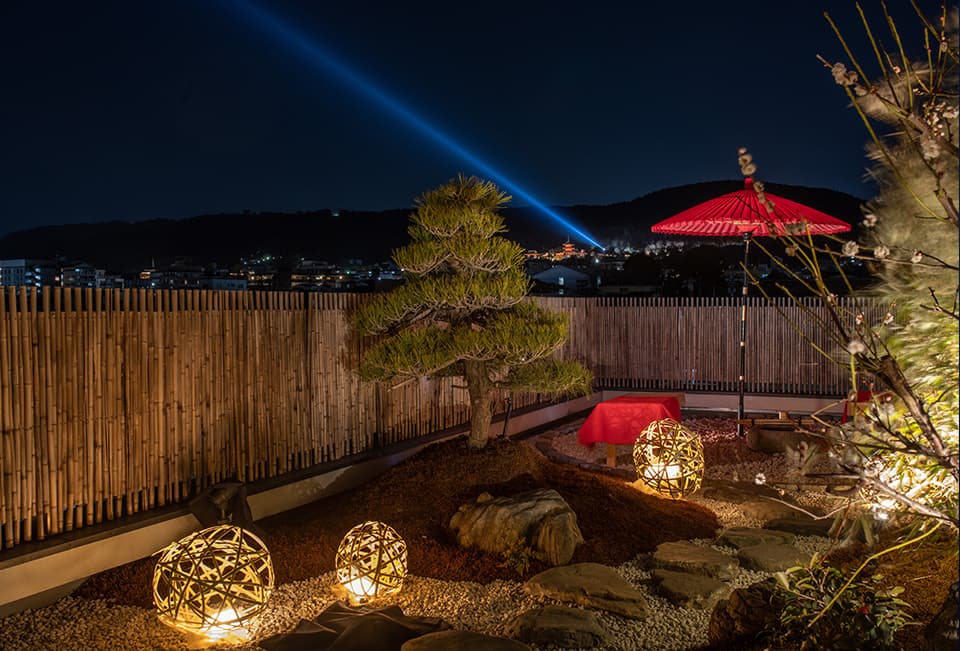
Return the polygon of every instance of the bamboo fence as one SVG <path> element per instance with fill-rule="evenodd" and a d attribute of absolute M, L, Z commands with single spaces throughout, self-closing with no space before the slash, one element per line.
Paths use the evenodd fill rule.
<path fill-rule="evenodd" d="M 469 399 L 454 379 L 412 381 L 396 386 L 360 383 L 354 369 L 366 343 L 350 333 L 350 313 L 365 297 L 357 294 L 172 290 L 1 287 L 0 302 L 0 549 L 189 499 L 204 487 L 228 478 L 256 482 L 463 424 L 469 420 Z M 569 315 L 571 335 L 560 355 L 582 362 L 594 371 L 597 388 L 735 391 L 740 336 L 738 299 L 536 298 L 536 302 Z M 747 385 L 749 392 L 842 396 L 848 389 L 843 370 L 821 358 L 777 310 L 801 317 L 799 307 L 750 298 Z M 832 344 L 823 328 L 807 327 L 803 335 L 830 351 Z M 514 408 L 536 404 L 539 395 L 514 396 Z M 506 405 L 501 395 L 494 411 L 503 411 Z"/>

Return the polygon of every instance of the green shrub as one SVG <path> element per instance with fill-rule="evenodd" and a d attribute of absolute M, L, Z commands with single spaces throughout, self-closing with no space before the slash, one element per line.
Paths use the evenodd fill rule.
<path fill-rule="evenodd" d="M 770 631 L 771 636 L 776 642 L 798 645 L 800 650 L 829 649 L 859 649 L 868 643 L 874 648 L 894 649 L 894 635 L 909 619 L 903 608 L 908 605 L 897 597 L 903 590 L 899 587 L 885 590 L 880 587 L 881 574 L 875 574 L 867 578 L 854 578 L 851 582 L 849 574 L 815 557 L 808 566 L 798 566 L 777 574 L 777 587 L 773 600 L 774 606 L 780 608 L 779 625 L 776 631 Z"/>

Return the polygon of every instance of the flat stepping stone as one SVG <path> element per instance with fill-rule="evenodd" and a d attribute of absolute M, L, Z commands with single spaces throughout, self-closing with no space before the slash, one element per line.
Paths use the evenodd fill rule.
<path fill-rule="evenodd" d="M 748 517 L 765 522 L 775 519 L 784 519 L 793 518 L 798 519 L 808 517 L 802 512 L 794 508 L 781 497 L 774 499 L 767 499 L 763 497 L 743 502 L 739 505 L 741 512 Z M 765 523 L 764 528 L 769 528 Z"/>
<path fill-rule="evenodd" d="M 524 585 L 526 592 L 534 596 L 544 597 L 568 603 L 574 603 L 584 607 L 605 610 L 635 619 L 643 619 L 646 614 L 646 600 L 643 594 L 610 567 L 594 563 L 582 563 L 552 568 L 531 577 Z"/>
<path fill-rule="evenodd" d="M 731 579 L 736 576 L 739 564 L 736 558 L 710 548 L 701 546 L 686 541 L 662 542 L 657 548 L 652 557 L 654 567 L 664 569 L 692 573 L 719 579 Z"/>
<path fill-rule="evenodd" d="M 401 651 L 532 651 L 531 647 L 519 641 L 467 631 L 457 630 L 448 630 L 428 634 L 408 640 L 401 646 Z"/>
<path fill-rule="evenodd" d="M 718 543 L 738 549 L 764 543 L 794 544 L 796 537 L 793 533 L 762 528 L 740 527 L 733 527 L 722 531 L 718 538 Z"/>
<path fill-rule="evenodd" d="M 652 573 L 653 580 L 657 586 L 657 592 L 673 604 L 685 608 L 697 608 L 711 611 L 717 602 L 728 597 L 733 588 L 727 583 L 705 576 L 700 575 L 661 569 L 655 569 Z"/>
<path fill-rule="evenodd" d="M 701 496 L 705 498 L 739 504 L 749 501 L 755 501 L 762 497 L 780 498 L 780 493 L 775 489 L 766 485 L 758 485 L 754 482 L 742 481 L 732 481 L 716 479 L 705 479 L 701 488 Z"/>
<path fill-rule="evenodd" d="M 769 529 L 789 532 L 799 536 L 815 536 L 828 537 L 833 524 L 833 518 L 815 519 L 800 513 L 800 517 L 776 518 L 765 522 L 764 528 Z"/>
<path fill-rule="evenodd" d="M 608 635 L 593 612 L 562 606 L 549 605 L 544 607 L 531 609 L 522 613 L 509 623 L 505 631 L 508 636 L 537 645 L 552 645 L 564 648 L 590 648 L 606 644 Z"/>
<path fill-rule="evenodd" d="M 809 562 L 810 554 L 802 551 L 793 546 L 775 543 L 762 543 L 757 545 L 741 548 L 738 553 L 741 566 L 746 569 L 765 572 L 779 572 L 800 564 Z"/>

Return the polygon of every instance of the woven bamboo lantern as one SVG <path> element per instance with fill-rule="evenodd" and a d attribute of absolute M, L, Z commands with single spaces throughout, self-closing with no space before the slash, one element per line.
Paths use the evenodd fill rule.
<path fill-rule="evenodd" d="M 336 559 L 337 579 L 347 592 L 352 602 L 362 603 L 397 592 L 401 589 L 407 569 L 407 556 L 406 543 L 393 528 L 381 522 L 368 521 L 354 527 L 344 536 L 339 546 Z"/>
<path fill-rule="evenodd" d="M 155 568 L 153 579 L 153 596 L 160 620 L 171 627 L 215 641 L 246 638 L 249 634 L 249 627 L 264 608 L 274 585 L 274 572 L 269 552 L 263 542 L 254 534 L 237 526 L 226 524 L 208 528 L 192 534 L 157 552 L 161 556 Z"/>
<path fill-rule="evenodd" d="M 635 444 L 633 455 L 639 479 L 644 485 L 661 495 L 678 499 L 696 491 L 701 484 L 704 463 L 702 442 L 698 434 L 686 429 L 678 422 L 672 419 L 664 419 L 652 422 L 638 438 Z"/>

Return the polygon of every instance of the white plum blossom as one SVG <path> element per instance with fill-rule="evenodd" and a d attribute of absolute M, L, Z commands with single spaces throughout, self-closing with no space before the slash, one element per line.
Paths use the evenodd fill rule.
<path fill-rule="evenodd" d="M 742 175 L 749 176 L 755 173 L 757 169 L 756 165 L 752 163 L 749 163 L 741 167 Z"/>
<path fill-rule="evenodd" d="M 886 246 L 881 244 L 874 248 L 873 254 L 875 258 L 881 260 L 887 258 L 890 254 L 890 249 Z"/>
<path fill-rule="evenodd" d="M 869 214 L 864 215 L 864 220 L 862 221 L 862 225 L 868 228 L 874 227 L 877 222 L 877 216 L 871 213 L 867 213 Z"/>
<path fill-rule="evenodd" d="M 931 160 L 938 158 L 941 152 L 939 144 L 932 138 L 926 137 L 921 140 L 921 148 L 924 159 Z"/>
<path fill-rule="evenodd" d="M 911 262 L 915 264 L 916 264 L 922 261 L 923 257 L 922 251 L 916 250 L 911 257 Z"/>
<path fill-rule="evenodd" d="M 849 341 L 847 348 L 848 352 L 852 355 L 862 354 L 862 353 L 866 352 L 866 347 L 863 342 L 857 339 Z"/>
<path fill-rule="evenodd" d="M 883 320 L 883 325 L 887 325 L 891 324 L 894 320 L 894 317 L 892 313 L 888 312 L 885 316 Z"/>
<path fill-rule="evenodd" d="M 807 228 L 807 224 L 803 220 L 798 222 L 790 222 L 786 223 L 784 228 L 787 233 L 791 235 L 802 235 L 806 232 Z M 796 251 L 795 246 L 794 248 L 794 254 Z"/>
<path fill-rule="evenodd" d="M 837 85 L 846 86 L 855 84 L 858 80 L 858 76 L 856 72 L 847 70 L 846 66 L 842 63 L 836 63 L 831 68 L 831 72 Z"/>
<path fill-rule="evenodd" d="M 756 485 L 762 485 L 766 483 L 767 479 L 763 471 L 756 474 L 754 481 Z"/>
<path fill-rule="evenodd" d="M 843 245 L 842 250 L 843 255 L 848 256 L 856 256 L 859 252 L 859 246 L 856 242 L 851 240 L 852 241 L 848 241 Z"/>

